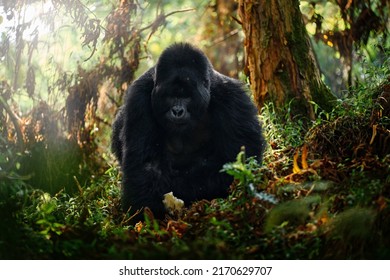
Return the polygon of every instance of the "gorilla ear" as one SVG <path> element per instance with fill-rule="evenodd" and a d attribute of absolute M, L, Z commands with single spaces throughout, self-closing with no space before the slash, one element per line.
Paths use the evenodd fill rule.
<path fill-rule="evenodd" d="M 156 67 L 153 72 L 152 78 L 154 83 L 154 87 L 158 86 L 157 85 L 157 74 Z"/>
<path fill-rule="evenodd" d="M 210 84 L 211 86 L 210 79 L 208 78 L 203 81 L 203 85 L 208 91 L 210 88 Z"/>
<path fill-rule="evenodd" d="M 198 85 L 197 89 L 200 94 L 200 98 L 202 102 L 203 105 L 207 107 L 210 101 L 211 96 L 210 95 L 210 88 L 209 84 L 205 83 L 201 83 L 203 84 L 198 84 Z"/>

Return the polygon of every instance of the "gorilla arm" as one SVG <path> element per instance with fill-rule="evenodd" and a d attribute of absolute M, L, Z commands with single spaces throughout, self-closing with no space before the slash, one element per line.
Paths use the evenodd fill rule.
<path fill-rule="evenodd" d="M 123 128 L 122 132 L 123 152 L 122 164 L 123 178 L 123 185 L 122 206 L 125 212 L 131 207 L 133 212 L 145 206 L 152 208 L 153 213 L 164 213 L 162 202 L 164 194 L 168 192 L 166 188 L 167 184 L 164 179 L 161 164 L 159 160 L 161 157 L 161 143 L 159 142 L 156 124 L 152 112 L 150 97 L 154 84 L 153 80 L 154 68 L 151 68 L 131 85 L 126 97 L 123 119 Z"/>
<path fill-rule="evenodd" d="M 217 144 L 217 152 L 221 158 L 224 158 L 226 162 L 234 161 L 242 146 L 245 146 L 246 154 L 248 157 L 255 156 L 260 163 L 261 161 L 265 143 L 262 135 L 261 128 L 258 117 L 258 113 L 257 109 L 244 89 L 242 83 L 215 72 L 213 84 L 217 87 L 212 86 L 212 96 L 210 108 L 213 117 L 212 121 L 214 134 L 213 137 Z"/>

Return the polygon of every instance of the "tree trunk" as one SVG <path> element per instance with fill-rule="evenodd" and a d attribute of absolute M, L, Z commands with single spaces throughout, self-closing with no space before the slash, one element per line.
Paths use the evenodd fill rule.
<path fill-rule="evenodd" d="M 284 109 L 288 108 L 292 118 L 300 117 L 314 119 L 315 115 L 313 102 L 323 109 L 327 111 L 331 108 L 334 97 L 322 81 L 320 74 L 307 32 L 299 8 L 299 0 L 239 0 L 239 13 L 245 35 L 246 70 L 250 76 L 251 87 L 255 100 L 260 110 L 267 100 L 273 101 L 278 113 L 286 114 Z"/>

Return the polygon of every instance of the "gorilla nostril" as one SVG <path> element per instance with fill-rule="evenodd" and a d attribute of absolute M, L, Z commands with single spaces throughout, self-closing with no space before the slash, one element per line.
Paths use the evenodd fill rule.
<path fill-rule="evenodd" d="M 184 108 L 178 106 L 174 106 L 171 110 L 172 116 L 176 118 L 181 118 L 183 117 L 185 112 Z"/>

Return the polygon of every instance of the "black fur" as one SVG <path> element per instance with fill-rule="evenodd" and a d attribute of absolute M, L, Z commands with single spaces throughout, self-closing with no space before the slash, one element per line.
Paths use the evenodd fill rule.
<path fill-rule="evenodd" d="M 162 202 L 164 194 L 172 191 L 175 196 L 183 200 L 188 205 L 197 200 L 225 197 L 232 178 L 220 171 L 224 163 L 233 162 L 241 147 L 245 145 L 247 156 L 255 156 L 261 161 L 264 144 L 256 109 L 240 82 L 223 75 L 214 70 L 206 56 L 199 50 L 188 44 L 175 44 L 163 52 L 156 66 L 151 68 L 133 83 L 126 94 L 125 104 L 120 110 L 113 125 L 112 149 L 121 164 L 123 175 L 123 185 L 122 206 L 126 212 L 131 206 L 131 213 L 143 207 L 149 207 L 156 217 L 163 217 L 165 210 Z"/>

